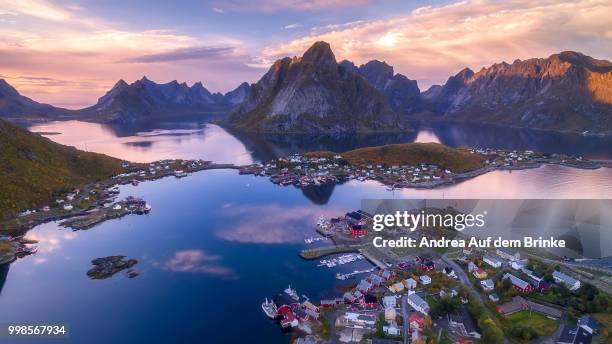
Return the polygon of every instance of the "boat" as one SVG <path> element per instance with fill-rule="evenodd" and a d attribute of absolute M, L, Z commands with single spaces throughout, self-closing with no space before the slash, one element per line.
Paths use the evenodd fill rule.
<path fill-rule="evenodd" d="M 277 308 L 273 301 L 266 298 L 265 297 L 265 301 L 261 304 L 262 309 L 267 316 L 272 319 L 275 319 L 278 315 Z"/>
<path fill-rule="evenodd" d="M 299 296 L 295 290 L 290 287 L 290 285 L 283 291 L 293 299 L 296 301 L 299 301 Z"/>

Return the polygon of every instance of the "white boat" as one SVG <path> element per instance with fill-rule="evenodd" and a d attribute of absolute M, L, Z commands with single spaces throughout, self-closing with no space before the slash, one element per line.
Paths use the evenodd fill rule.
<path fill-rule="evenodd" d="M 283 291 L 287 294 L 293 299 L 296 301 L 299 301 L 299 296 L 296 291 L 289 286 Z"/>
<path fill-rule="evenodd" d="M 264 312 L 269 318 L 274 319 L 278 316 L 277 308 L 273 301 L 271 299 L 270 301 L 266 298 L 264 302 L 262 302 L 261 307 Z"/>

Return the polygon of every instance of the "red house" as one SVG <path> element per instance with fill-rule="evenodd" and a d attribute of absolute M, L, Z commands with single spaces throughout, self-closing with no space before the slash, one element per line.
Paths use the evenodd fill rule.
<path fill-rule="evenodd" d="M 349 224 L 349 227 L 351 231 L 351 235 L 354 237 L 361 237 L 367 235 L 368 232 L 366 228 L 362 225 L 356 224 Z"/>
<path fill-rule="evenodd" d="M 525 281 L 511 274 L 507 273 L 503 276 L 503 280 L 509 278 L 515 290 L 516 290 L 520 293 L 525 294 L 531 293 L 534 289 L 532 285 Z"/>
<path fill-rule="evenodd" d="M 423 261 L 421 264 L 421 269 L 423 272 L 427 272 L 432 271 L 435 269 L 435 264 L 433 261 L 427 260 L 429 261 Z"/>
<path fill-rule="evenodd" d="M 368 294 L 363 298 L 362 304 L 363 308 L 369 309 L 373 309 L 377 308 L 378 304 L 378 300 L 376 296 Z"/>

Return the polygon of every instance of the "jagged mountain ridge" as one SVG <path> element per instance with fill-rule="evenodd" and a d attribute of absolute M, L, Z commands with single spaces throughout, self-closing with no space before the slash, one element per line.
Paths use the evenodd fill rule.
<path fill-rule="evenodd" d="M 422 94 L 424 102 L 440 119 L 490 123 L 505 125 L 565 131 L 585 131 L 599 133 L 612 133 L 612 63 L 604 60 L 597 60 L 577 52 L 567 51 L 544 58 L 517 60 L 511 64 L 499 63 L 475 72 L 469 69 L 464 69 L 455 76 L 451 76 L 443 86 L 434 86 Z"/>
<path fill-rule="evenodd" d="M 205 88 L 200 81 L 190 87 L 185 83 L 179 83 L 175 80 L 168 83 L 158 84 L 144 77 L 130 84 L 120 79 L 95 105 L 78 111 L 85 116 L 101 122 L 118 123 L 130 123 L 146 119 L 174 117 L 182 115 L 192 115 L 212 113 L 224 113 L 229 111 L 246 97 L 248 90 L 244 84 L 224 95 L 220 93 L 212 93 Z"/>
<path fill-rule="evenodd" d="M 252 85 L 249 96 L 228 118 L 227 125 L 248 131 L 269 132 L 335 133 L 342 132 L 402 130 L 407 127 L 398 114 L 391 109 L 384 94 L 348 68 L 337 63 L 329 44 L 325 42 L 316 42 L 301 57 L 285 58 L 276 61 L 265 75 L 256 83 Z"/>
<path fill-rule="evenodd" d="M 412 80 L 401 74 L 395 74 L 393 67 L 382 61 L 376 60 L 372 60 L 358 67 L 352 62 L 344 59 L 340 64 L 363 78 L 386 96 L 390 106 L 395 111 L 401 114 L 410 114 L 421 110 L 421 104 L 420 91 L 416 81 Z"/>

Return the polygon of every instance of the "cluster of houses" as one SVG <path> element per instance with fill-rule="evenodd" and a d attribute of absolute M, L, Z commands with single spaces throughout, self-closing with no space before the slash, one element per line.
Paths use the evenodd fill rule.
<path fill-rule="evenodd" d="M 369 233 L 367 229 L 371 227 L 373 215 L 361 210 L 351 212 L 347 212 L 344 216 L 340 217 L 332 218 L 329 220 L 323 217 L 318 220 L 317 225 L 317 231 L 324 236 L 331 236 L 337 234 L 342 234 L 356 238 L 360 238 L 365 236 Z"/>
<path fill-rule="evenodd" d="M 310 185 L 318 185 L 330 182 L 336 182 L 340 180 L 356 180 L 360 181 L 371 180 L 377 180 L 394 188 L 411 186 L 417 183 L 434 182 L 450 178 L 453 174 L 450 170 L 441 168 L 434 164 L 402 165 L 395 165 L 369 164 L 361 166 L 351 166 L 340 154 L 329 158 L 323 157 L 307 157 L 297 154 L 284 158 L 279 158 L 265 164 L 255 164 L 241 169 L 240 174 L 253 174 L 263 176 L 269 176 L 272 182 L 281 185 L 293 185 L 303 187 Z"/>
<path fill-rule="evenodd" d="M 282 328 L 297 327 L 300 321 L 305 322 L 313 320 L 318 320 L 320 316 L 320 308 L 307 299 L 305 301 L 301 302 L 294 290 L 289 287 L 284 293 L 279 294 L 273 298 L 274 310 L 274 317 L 280 317 L 280 324 Z"/>
<path fill-rule="evenodd" d="M 528 269 L 524 260 L 520 260 L 520 253 L 504 248 L 498 248 L 496 251 L 497 256 L 487 255 L 483 256 L 482 261 L 490 267 L 495 269 L 499 269 L 506 266 L 523 273 L 531 280 L 528 282 L 513 274 L 509 273 L 504 274 L 503 279 L 509 279 L 514 289 L 521 294 L 527 294 L 536 291 L 545 292 L 550 290 L 550 284 L 544 280 L 543 275 Z M 468 271 L 476 278 L 481 280 L 481 285 L 486 292 L 491 292 L 494 288 L 493 280 L 487 279 L 488 275 L 487 271 L 470 261 L 468 264 Z M 554 271 L 552 275 L 556 283 L 563 284 L 571 291 L 577 291 L 581 286 L 580 281 L 560 271 Z M 488 296 L 494 302 L 500 301 L 495 293 Z"/>
<path fill-rule="evenodd" d="M 348 304 L 361 304 L 365 308 L 371 308 L 366 303 L 365 296 L 376 288 L 382 286 L 386 283 L 391 281 L 395 276 L 395 274 L 389 270 L 383 270 L 378 274 L 373 273 L 367 278 L 361 280 L 353 290 L 345 292 L 343 296 L 343 300 Z"/>

